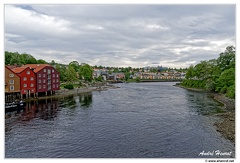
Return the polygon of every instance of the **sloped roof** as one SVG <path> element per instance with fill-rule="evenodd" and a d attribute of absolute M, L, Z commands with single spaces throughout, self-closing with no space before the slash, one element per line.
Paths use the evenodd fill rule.
<path fill-rule="evenodd" d="M 20 75 L 19 77 L 17 73 L 16 73 L 11 69 L 7 66 L 4 67 L 6 68 L 13 73 L 20 78 Z"/>
<path fill-rule="evenodd" d="M 26 69 L 27 68 L 29 67 L 15 67 L 17 68 L 13 68 L 12 71 L 14 71 L 16 73 L 20 73 Z"/>
<path fill-rule="evenodd" d="M 33 71 L 36 73 L 40 71 L 42 69 L 47 66 L 48 66 L 52 67 L 48 64 L 27 64 L 21 67 L 26 67 L 24 68 L 29 67 L 31 69 L 35 69 Z"/>
<path fill-rule="evenodd" d="M 12 69 L 18 67 L 15 65 L 6 65 L 7 68 Z"/>

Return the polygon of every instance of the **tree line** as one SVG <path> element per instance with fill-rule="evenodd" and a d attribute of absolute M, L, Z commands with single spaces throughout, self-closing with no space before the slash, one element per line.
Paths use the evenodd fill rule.
<path fill-rule="evenodd" d="M 205 61 L 202 61 L 196 65 L 195 66 L 191 65 L 188 69 L 186 75 L 186 79 L 180 84 L 187 87 L 200 88 L 219 93 L 224 93 L 227 97 L 231 98 L 235 98 L 235 47 L 233 46 L 228 46 L 224 52 L 220 53 L 219 57 L 217 59 L 213 59 Z"/>
<path fill-rule="evenodd" d="M 72 83 L 81 80 L 89 81 L 90 82 L 92 81 L 92 77 L 93 71 L 92 67 L 87 64 L 80 65 L 77 61 L 73 61 L 71 62 L 67 65 L 56 63 L 53 59 L 52 61 L 48 63 L 48 62 L 42 59 L 37 60 L 30 54 L 24 53 L 20 54 L 17 52 L 11 52 L 5 51 L 5 65 L 17 65 L 34 64 L 49 64 L 55 68 L 60 74 L 60 81 L 65 82 Z"/>

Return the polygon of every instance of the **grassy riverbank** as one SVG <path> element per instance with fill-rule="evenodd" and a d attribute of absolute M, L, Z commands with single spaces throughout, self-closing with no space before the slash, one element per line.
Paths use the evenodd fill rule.
<path fill-rule="evenodd" d="M 217 131 L 221 133 L 221 135 L 235 144 L 235 100 L 227 97 L 223 94 L 217 93 L 213 93 L 209 92 L 209 93 L 212 97 L 212 98 L 216 100 L 224 105 L 224 113 L 217 113 L 209 115 L 217 118 L 213 118 L 216 119 L 214 123 L 213 124 L 216 128 Z M 185 87 L 181 85 L 174 85 L 188 90 L 195 91 L 204 92 L 208 92 L 207 90 L 201 89 Z"/>

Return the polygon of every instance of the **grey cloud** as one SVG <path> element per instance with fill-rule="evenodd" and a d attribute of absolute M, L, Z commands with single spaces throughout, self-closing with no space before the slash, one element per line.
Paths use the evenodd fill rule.
<path fill-rule="evenodd" d="M 146 64 L 158 63 L 168 67 L 171 65 L 178 67 L 184 66 L 188 67 L 192 63 L 197 63 L 203 60 L 212 59 L 225 49 L 227 45 L 235 45 L 235 5 L 23 5 L 5 5 L 5 50 L 31 53 L 38 59 L 44 59 L 48 61 L 54 60 L 58 62 L 67 64 L 73 60 L 77 60 L 80 62 L 86 62 L 91 65 L 118 66 L 134 66 L 138 67 L 149 66 Z"/>

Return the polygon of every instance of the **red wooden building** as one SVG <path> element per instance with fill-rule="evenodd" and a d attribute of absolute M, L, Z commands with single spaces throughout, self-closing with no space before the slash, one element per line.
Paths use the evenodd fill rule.
<path fill-rule="evenodd" d="M 55 92 L 55 91 L 60 89 L 60 75 L 58 71 L 53 67 L 47 64 L 28 64 L 24 66 L 21 67 L 28 67 L 35 73 L 36 81 L 36 91 L 38 96 L 38 93 L 45 92 L 46 96 L 48 94 L 46 93 L 51 93 L 51 94 Z"/>
<path fill-rule="evenodd" d="M 26 97 L 30 96 L 32 96 L 30 95 L 35 96 L 36 90 L 36 76 L 34 72 L 28 67 L 15 67 L 17 68 L 13 68 L 12 71 L 13 71 L 21 77 L 20 84 L 21 82 L 21 96 L 24 95 L 26 95 Z"/>

